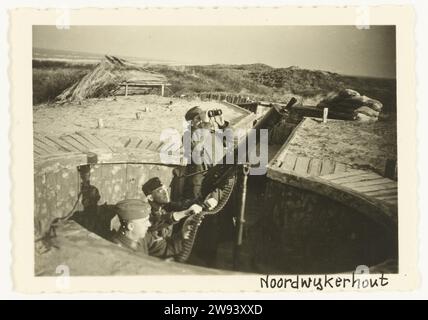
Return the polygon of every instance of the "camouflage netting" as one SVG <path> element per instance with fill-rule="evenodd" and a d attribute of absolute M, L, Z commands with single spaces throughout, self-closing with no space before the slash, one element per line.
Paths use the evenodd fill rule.
<path fill-rule="evenodd" d="M 380 113 L 382 110 L 383 106 L 381 102 L 363 95 L 354 90 L 349 89 L 345 89 L 337 93 L 333 93 L 328 96 L 317 105 L 320 108 L 328 107 L 331 111 L 338 112 L 348 115 L 354 120 L 364 122 L 377 121 Z"/>
<path fill-rule="evenodd" d="M 77 101 L 89 98 L 96 98 L 105 97 L 111 95 L 120 88 L 120 84 L 126 82 L 131 83 L 154 83 L 165 84 L 167 81 L 163 75 L 150 71 L 139 65 L 113 56 L 108 56 L 106 55 L 104 60 L 99 63 L 94 69 L 94 70 L 86 75 L 80 80 L 57 96 L 56 99 L 58 102 L 71 101 Z"/>

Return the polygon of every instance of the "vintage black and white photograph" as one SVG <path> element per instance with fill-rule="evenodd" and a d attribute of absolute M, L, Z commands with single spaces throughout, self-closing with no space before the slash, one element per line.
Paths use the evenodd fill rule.
<path fill-rule="evenodd" d="M 323 274 L 350 273 L 363 269 L 371 273 L 399 273 L 398 241 L 396 45 L 395 25 L 251 26 L 95 26 L 73 25 L 63 29 L 53 25 L 32 25 L 32 78 L 34 189 L 34 276 L 56 276 L 64 267 L 71 276 L 157 275 Z"/>

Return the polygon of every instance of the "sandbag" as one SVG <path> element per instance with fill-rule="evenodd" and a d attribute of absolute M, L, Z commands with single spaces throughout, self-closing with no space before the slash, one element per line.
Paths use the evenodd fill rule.
<path fill-rule="evenodd" d="M 354 111 L 354 110 L 363 106 L 369 107 L 370 108 L 378 112 L 380 112 L 383 106 L 378 100 L 372 99 L 366 96 L 353 96 L 355 97 L 344 99 L 336 102 L 331 106 L 337 109 L 345 109 Z"/>
<path fill-rule="evenodd" d="M 355 120 L 359 122 L 374 122 L 378 120 L 378 118 L 377 117 L 373 117 L 366 115 L 362 113 L 357 113 L 355 116 Z"/>
<path fill-rule="evenodd" d="M 357 113 L 361 113 L 368 116 L 373 117 L 377 117 L 379 116 L 379 112 L 372 109 L 366 106 L 364 106 L 357 108 L 354 112 L 355 116 Z"/>
<path fill-rule="evenodd" d="M 360 95 L 357 91 L 350 89 L 345 89 L 341 91 L 340 91 L 337 96 L 344 99 L 353 97 L 357 96 L 361 96 Z"/>

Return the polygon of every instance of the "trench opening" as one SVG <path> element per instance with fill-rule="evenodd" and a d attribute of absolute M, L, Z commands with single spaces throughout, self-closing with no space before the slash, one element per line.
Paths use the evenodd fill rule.
<path fill-rule="evenodd" d="M 205 250 L 194 251 L 188 263 L 227 270 L 266 274 L 321 274 L 351 272 L 361 265 L 371 267 L 387 263 L 388 272 L 398 272 L 396 262 L 398 257 L 396 236 L 359 213 L 337 202 L 314 193 L 272 181 L 265 176 L 249 176 L 248 184 L 243 241 L 239 256 L 235 257 L 236 225 L 232 221 L 237 218 L 229 212 L 221 212 L 217 222 L 208 221 L 203 230 L 216 229 L 220 237 L 212 238 L 213 230 L 207 235 L 202 234 L 197 239 Z M 225 211 L 235 208 L 232 203 Z"/>
<path fill-rule="evenodd" d="M 358 265 L 374 266 L 390 260 L 398 261 L 397 232 L 389 232 L 360 213 L 340 203 L 309 191 L 303 190 L 269 179 L 266 175 L 256 176 L 249 175 L 248 179 L 243 240 L 239 256 L 235 255 L 235 247 L 240 194 L 240 178 L 229 201 L 223 210 L 214 216 L 207 216 L 200 225 L 190 258 L 182 265 L 192 265 L 224 270 L 265 274 L 315 274 L 353 272 Z M 112 223 L 116 215 L 115 203 L 125 198 L 136 198 L 141 197 L 139 183 L 153 176 L 159 176 L 165 181 L 171 181 L 173 167 L 159 165 L 107 164 L 96 167 L 89 165 L 81 166 L 76 169 L 79 175 L 79 205 L 72 219 L 87 230 L 96 234 L 107 240 L 111 239 Z M 399 272 L 395 263 L 390 271 Z"/>

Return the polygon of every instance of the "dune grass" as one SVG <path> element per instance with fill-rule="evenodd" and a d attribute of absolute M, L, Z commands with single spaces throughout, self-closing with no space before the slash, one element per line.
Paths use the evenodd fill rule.
<path fill-rule="evenodd" d="M 395 112 L 396 107 L 395 80 L 389 79 L 381 79 L 362 77 L 344 76 L 334 73 L 324 71 L 300 69 L 296 67 L 282 68 L 275 68 L 262 64 L 254 64 L 252 65 L 227 65 L 187 66 L 147 65 L 147 68 L 165 75 L 171 85 L 165 93 L 170 96 L 190 95 L 205 92 L 212 92 L 245 95 L 262 100 L 281 102 L 287 101 L 291 95 L 301 98 L 305 104 L 315 104 L 330 92 L 348 88 L 356 90 L 362 94 L 381 101 L 385 105 L 384 112 Z M 71 61 L 33 60 L 33 105 L 52 101 L 64 90 L 75 83 L 94 68 L 94 64 Z"/>

